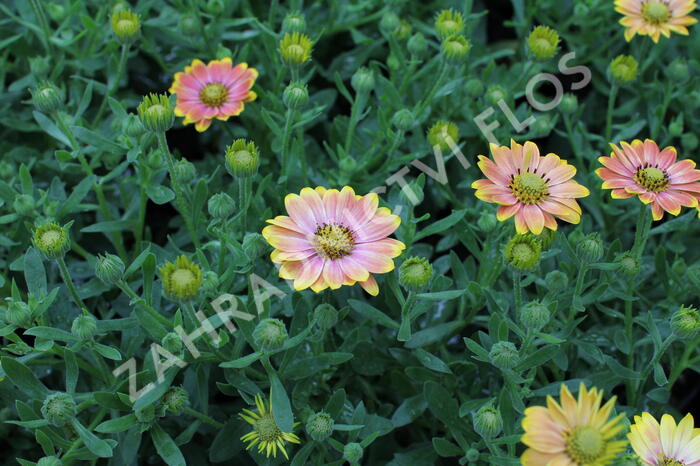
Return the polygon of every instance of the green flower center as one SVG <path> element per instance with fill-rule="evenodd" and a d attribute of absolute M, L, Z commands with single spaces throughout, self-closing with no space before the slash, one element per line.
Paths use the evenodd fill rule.
<path fill-rule="evenodd" d="M 247 167 L 255 164 L 255 159 L 253 155 L 249 151 L 245 150 L 240 150 L 234 152 L 231 157 L 233 162 L 241 166 Z"/>
<path fill-rule="evenodd" d="M 228 89 L 220 83 L 212 83 L 206 85 L 200 92 L 200 99 L 206 106 L 211 107 L 217 107 L 221 105 L 226 101 L 228 94 Z"/>
<path fill-rule="evenodd" d="M 345 226 L 333 224 L 323 224 L 317 228 L 314 239 L 314 243 L 318 252 L 326 258 L 333 260 L 341 258 L 348 255 L 352 250 L 354 246 L 354 238 L 351 231 Z"/>
<path fill-rule="evenodd" d="M 421 263 L 415 263 L 406 267 L 405 272 L 406 276 L 411 280 L 423 280 L 426 274 L 430 273 L 425 265 Z"/>
<path fill-rule="evenodd" d="M 654 167 L 639 168 L 633 178 L 638 185 L 651 192 L 658 193 L 666 190 L 669 183 L 669 180 L 665 173 L 659 169 Z"/>
<path fill-rule="evenodd" d="M 648 1 L 642 5 L 642 18 L 648 23 L 654 25 L 658 25 L 666 22 L 672 17 L 669 7 L 665 2 L 659 1 Z"/>
<path fill-rule="evenodd" d="M 527 205 L 538 204 L 544 200 L 548 195 L 547 183 L 545 181 L 540 175 L 533 173 L 525 172 L 514 177 L 510 185 L 511 190 L 518 201 Z"/>
<path fill-rule="evenodd" d="M 303 47 L 299 44 L 290 44 L 287 48 L 287 54 L 292 57 L 303 57 L 305 51 Z"/>
<path fill-rule="evenodd" d="M 567 443 L 567 452 L 571 458 L 573 458 L 577 464 L 585 464 L 592 463 L 602 455 L 605 451 L 605 441 L 602 435 L 598 430 L 588 426 L 575 428 L 568 436 Z"/>
<path fill-rule="evenodd" d="M 150 106 L 147 110 L 149 117 L 154 118 L 159 118 L 167 113 L 165 107 L 159 104 L 155 104 Z"/>
<path fill-rule="evenodd" d="M 272 414 L 271 413 L 267 413 L 257 420 L 254 427 L 260 437 L 261 443 L 266 442 L 275 442 L 281 438 L 282 434 L 276 423 Z"/>
<path fill-rule="evenodd" d="M 664 455 L 659 458 L 659 461 L 658 466 L 685 466 L 685 463 L 676 460 L 671 458 L 669 458 Z"/>
<path fill-rule="evenodd" d="M 185 289 L 195 284 L 196 278 L 194 274 L 191 270 L 187 269 L 177 269 L 172 273 L 171 278 L 173 285 L 178 289 Z"/>
<path fill-rule="evenodd" d="M 514 246 L 512 250 L 512 254 L 515 261 L 520 262 L 520 263 L 530 261 L 535 253 L 531 246 L 525 243 L 521 243 Z"/>
<path fill-rule="evenodd" d="M 49 230 L 41 235 L 41 242 L 48 247 L 52 247 L 57 246 L 61 241 L 61 234 L 54 230 Z"/>

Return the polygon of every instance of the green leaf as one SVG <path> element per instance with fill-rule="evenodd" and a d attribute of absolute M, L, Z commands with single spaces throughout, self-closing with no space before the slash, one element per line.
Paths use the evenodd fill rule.
<path fill-rule="evenodd" d="M 327 402 L 325 407 L 325 411 L 331 415 L 335 419 L 339 418 L 344 404 L 346 399 L 346 394 L 343 388 L 336 390 Z"/>
<path fill-rule="evenodd" d="M 457 403 L 452 397 L 449 391 L 437 382 L 430 381 L 425 383 L 423 393 L 429 409 L 435 417 L 436 417 L 448 427 L 457 427 L 459 423 L 458 415 L 459 407 Z"/>
<path fill-rule="evenodd" d="M 427 237 L 431 235 L 443 232 L 456 224 L 465 216 L 467 210 L 458 210 L 446 217 L 433 223 L 416 234 L 413 242 L 416 242 L 423 238 Z"/>
<path fill-rule="evenodd" d="M 146 193 L 151 201 L 152 201 L 156 204 L 161 205 L 165 204 L 171 201 L 175 198 L 175 193 L 170 188 L 160 185 L 147 185 L 146 188 Z"/>
<path fill-rule="evenodd" d="M 30 369 L 22 363 L 15 359 L 4 356 L 0 358 L 0 363 L 8 379 L 19 388 L 22 392 L 35 399 L 42 400 L 51 392 L 44 386 Z"/>
<path fill-rule="evenodd" d="M 351 298 L 348 302 L 353 309 L 368 319 L 378 324 L 388 328 L 398 329 L 401 325 L 389 317 L 383 312 L 377 309 L 366 302 L 352 299 Z"/>
<path fill-rule="evenodd" d="M 444 438 L 440 437 L 433 437 L 432 442 L 433 446 L 438 454 L 442 457 L 452 457 L 464 454 L 461 448 Z"/>
<path fill-rule="evenodd" d="M 80 423 L 77 418 L 73 418 L 71 423 L 85 445 L 92 453 L 99 457 L 107 458 L 112 457 L 113 453 L 111 446 L 104 440 L 100 439 Z"/>
<path fill-rule="evenodd" d="M 117 155 L 122 155 L 126 153 L 126 149 L 115 143 L 111 140 L 94 131 L 88 129 L 81 126 L 71 126 L 70 129 L 76 138 L 86 144 L 107 152 Z"/>
<path fill-rule="evenodd" d="M 54 138 L 58 140 L 65 145 L 72 148 L 68 138 L 46 115 L 37 111 L 33 111 L 34 118 L 42 129 L 48 134 Z"/>
<path fill-rule="evenodd" d="M 56 214 L 56 218 L 59 219 L 75 211 L 78 206 L 92 189 L 97 178 L 93 175 L 89 175 L 74 187 L 70 195 L 66 201 L 60 204 Z"/>
<path fill-rule="evenodd" d="M 100 433 L 115 433 L 122 432 L 130 428 L 138 423 L 138 421 L 135 415 L 132 413 L 127 415 L 106 421 L 103 422 L 96 427 L 95 430 Z"/>
<path fill-rule="evenodd" d="M 223 368 L 234 368 L 239 369 L 247 367 L 254 362 L 260 359 L 264 355 L 261 353 L 255 352 L 248 355 L 242 357 L 235 360 L 222 363 L 219 366 Z"/>
<path fill-rule="evenodd" d="M 416 295 L 417 298 L 430 300 L 435 301 L 450 300 L 455 299 L 463 295 L 466 291 L 466 288 L 461 290 L 450 290 L 437 292 L 427 293 L 420 293 Z"/>
<path fill-rule="evenodd" d="M 239 438 L 252 430 L 252 426 L 244 422 L 241 422 L 239 418 L 232 417 L 223 428 L 219 430 L 209 449 L 209 460 L 214 463 L 223 462 L 230 459 L 246 447 Z"/>
<path fill-rule="evenodd" d="M 531 354 L 519 363 L 515 368 L 516 371 L 523 371 L 540 366 L 554 357 L 557 352 L 561 351 L 559 347 L 554 345 L 550 345 L 541 348 Z"/>
<path fill-rule="evenodd" d="M 284 432 L 292 432 L 293 420 L 293 415 L 290 402 L 285 389 L 277 374 L 273 373 L 270 376 L 271 406 L 275 420 L 280 429 Z"/>
<path fill-rule="evenodd" d="M 48 340 L 54 340 L 66 342 L 74 342 L 78 339 L 70 333 L 63 330 L 57 328 L 40 326 L 31 328 L 25 331 L 25 334 L 42 338 Z"/>
<path fill-rule="evenodd" d="M 47 283 L 46 274 L 42 259 L 39 253 L 34 247 L 30 246 L 24 256 L 24 264 L 23 264 L 25 280 L 26 281 L 29 293 L 37 297 L 45 296 L 47 293 Z"/>
<path fill-rule="evenodd" d="M 82 228 L 80 231 L 84 233 L 110 232 L 114 232 L 130 230 L 133 226 L 135 220 L 118 220 L 116 221 L 108 221 L 96 223 Z"/>
<path fill-rule="evenodd" d="M 79 375 L 79 369 L 76 354 L 71 350 L 65 347 L 64 356 L 66 371 L 65 377 L 66 379 L 66 391 L 71 394 L 75 392 Z"/>
<path fill-rule="evenodd" d="M 159 455 L 168 466 L 186 466 L 186 461 L 180 450 L 169 434 L 162 429 L 157 423 L 154 423 L 151 428 L 151 437 L 157 452 Z"/>
<path fill-rule="evenodd" d="M 422 349 L 417 348 L 414 353 L 421 363 L 423 365 L 427 368 L 438 372 L 445 373 L 452 373 L 448 366 L 442 360 L 435 356 Z"/>
<path fill-rule="evenodd" d="M 464 321 L 456 321 L 436 325 L 432 327 L 421 330 L 412 335 L 412 337 L 405 343 L 405 347 L 410 349 L 422 347 L 440 341 L 444 341 L 453 333 L 464 327 L 465 323 Z"/>
<path fill-rule="evenodd" d="M 113 347 L 104 345 L 94 342 L 93 343 L 94 347 L 96 351 L 106 358 L 117 361 L 120 361 L 122 358 L 121 354 L 119 350 Z"/>

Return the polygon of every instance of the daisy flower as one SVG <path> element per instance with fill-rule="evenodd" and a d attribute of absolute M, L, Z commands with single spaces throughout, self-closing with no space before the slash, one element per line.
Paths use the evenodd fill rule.
<path fill-rule="evenodd" d="M 687 414 L 677 426 L 673 417 L 667 413 L 663 415 L 660 423 L 652 416 L 646 412 L 639 416 L 634 417 L 635 423 L 630 427 L 629 440 L 634 451 L 645 465 L 658 466 L 700 466 L 700 429 L 694 429 L 693 415 Z"/>
<path fill-rule="evenodd" d="M 268 457 L 271 455 L 276 458 L 278 448 L 287 459 L 289 459 L 288 454 L 284 446 L 286 442 L 300 444 L 301 442 L 298 436 L 293 433 L 282 432 L 275 420 L 271 407 L 271 403 L 266 403 L 260 394 L 255 395 L 256 412 L 247 409 L 243 409 L 239 416 L 249 424 L 253 426 L 254 430 L 242 436 L 241 440 L 248 443 L 246 450 L 250 449 L 257 444 L 258 453 L 263 453 Z M 298 426 L 300 423 L 293 423 L 293 428 Z"/>
<path fill-rule="evenodd" d="M 537 406 L 527 408 L 522 423 L 524 431 L 521 441 L 529 447 L 520 458 L 523 466 L 538 466 L 549 465 L 572 466 L 578 465 L 595 466 L 610 465 L 618 454 L 626 449 L 627 441 L 613 439 L 624 427 L 622 421 L 624 413 L 609 420 L 616 398 L 611 398 L 605 405 L 600 407 L 604 392 L 595 388 L 588 390 L 581 382 L 577 401 L 566 386 L 562 383 L 559 404 L 551 396 L 547 396 L 547 407 Z"/>
<path fill-rule="evenodd" d="M 288 194 L 285 199 L 285 206 L 289 216 L 279 216 L 266 221 L 270 224 L 261 231 L 265 239 L 275 248 L 271 254 L 272 261 L 281 265 L 279 275 L 282 279 L 294 280 L 294 288 L 299 291 L 310 287 L 316 293 L 328 288 L 337 289 L 344 285 L 352 286 L 357 282 L 371 295 L 378 295 L 378 285 L 372 274 L 386 273 L 394 269 L 393 258 L 398 257 L 405 248 L 404 243 L 387 237 L 400 225 L 400 217 L 393 215 L 388 208 L 378 206 L 379 199 L 375 192 L 363 196 L 357 195 L 351 187 L 345 186 L 340 191 L 322 187 L 301 189 L 300 194 Z"/>
<path fill-rule="evenodd" d="M 675 148 L 669 146 L 661 151 L 654 141 L 648 139 L 643 142 L 635 139 L 631 144 L 621 141 L 622 149 L 614 144 L 610 144 L 613 150 L 610 157 L 602 157 L 598 159 L 604 167 L 596 170 L 597 175 L 604 181 L 602 185 L 603 189 L 612 189 L 611 196 L 616 199 L 629 198 L 637 195 L 644 204 L 651 204 L 654 221 L 662 219 L 665 211 L 675 215 L 680 214 L 681 206 L 698 207 L 697 198 L 700 194 L 700 171 L 694 168 L 696 164 L 691 160 L 676 161 L 677 153 Z"/>
<path fill-rule="evenodd" d="M 658 42 L 661 34 L 668 38 L 672 31 L 683 35 L 689 34 L 687 27 L 696 23 L 698 20 L 688 14 L 697 8 L 695 0 L 662 0 L 658 1 L 642 0 L 615 0 L 615 10 L 625 16 L 619 21 L 625 28 L 625 38 L 628 42 L 637 34 L 650 36 L 654 42 Z"/>
<path fill-rule="evenodd" d="M 475 181 L 471 187 L 476 189 L 475 196 L 483 201 L 500 204 L 497 214 L 499 222 L 514 216 L 517 233 L 522 234 L 529 232 L 540 235 L 545 227 L 556 231 L 557 225 L 555 216 L 575 225 L 580 222 L 581 209 L 575 199 L 589 195 L 589 190 L 572 179 L 577 169 L 552 152 L 542 157 L 537 146 L 528 140 L 523 146 L 512 140 L 510 147 L 491 144 L 490 148 L 494 161 L 480 154 L 478 166 L 487 178 Z"/>
<path fill-rule="evenodd" d="M 201 61 L 195 58 L 190 66 L 185 67 L 185 72 L 174 73 L 174 81 L 168 92 L 177 95 L 177 102 L 174 111 L 176 116 L 184 118 L 183 124 L 195 123 L 195 129 L 200 132 L 204 131 L 210 126 L 211 121 L 215 118 L 225 121 L 230 117 L 239 115 L 244 109 L 244 103 L 253 101 L 258 96 L 251 89 L 258 75 L 257 71 L 243 62 L 233 67 L 231 58 L 224 58 L 220 60 L 213 60 L 206 65 Z"/>

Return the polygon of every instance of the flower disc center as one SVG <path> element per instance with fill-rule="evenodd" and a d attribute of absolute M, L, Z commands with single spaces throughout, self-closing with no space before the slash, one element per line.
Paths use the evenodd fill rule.
<path fill-rule="evenodd" d="M 317 228 L 313 242 L 317 250 L 323 257 L 334 260 L 348 255 L 352 250 L 355 244 L 353 235 L 347 227 L 341 225 L 331 224 L 323 224 Z"/>
<path fill-rule="evenodd" d="M 510 186 L 514 195 L 518 201 L 526 205 L 537 204 L 544 200 L 548 195 L 547 184 L 541 176 L 534 173 L 527 172 L 515 176 Z"/>
<path fill-rule="evenodd" d="M 206 85 L 200 92 L 200 99 L 206 106 L 211 107 L 217 107 L 221 105 L 226 101 L 228 94 L 228 89 L 220 83 L 212 83 Z"/>
<path fill-rule="evenodd" d="M 59 232 L 53 230 L 49 230 L 41 235 L 41 241 L 45 244 L 49 246 L 56 245 L 54 244 L 60 243 L 61 237 Z"/>
<path fill-rule="evenodd" d="M 592 463 L 604 453 L 605 449 L 605 441 L 602 435 L 598 430 L 588 426 L 576 427 L 569 435 L 567 443 L 567 451 L 572 458 L 579 464 L 585 464 Z"/>
<path fill-rule="evenodd" d="M 660 457 L 658 465 L 661 466 L 683 466 L 686 464 L 684 463 L 668 457 L 664 455 L 664 456 Z"/>
<path fill-rule="evenodd" d="M 642 5 L 642 16 L 647 23 L 654 25 L 658 25 L 667 22 L 671 17 L 671 12 L 667 3 L 660 1 L 648 1 Z"/>
<path fill-rule="evenodd" d="M 265 442 L 274 442 L 280 438 L 282 434 L 275 421 L 271 413 L 267 413 L 257 420 L 255 424 L 255 429 L 258 433 L 261 440 Z"/>
<path fill-rule="evenodd" d="M 185 269 L 176 269 L 172 274 L 171 279 L 175 285 L 175 286 L 184 288 L 190 286 L 196 279 L 195 275 L 191 270 Z"/>
<path fill-rule="evenodd" d="M 634 176 L 634 181 L 639 185 L 648 191 L 658 193 L 664 191 L 669 184 L 669 180 L 665 173 L 659 169 L 654 167 L 647 167 L 645 168 L 640 168 Z"/>

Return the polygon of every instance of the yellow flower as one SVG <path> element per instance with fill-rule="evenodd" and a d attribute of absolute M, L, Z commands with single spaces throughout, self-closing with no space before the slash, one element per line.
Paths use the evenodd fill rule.
<path fill-rule="evenodd" d="M 309 37 L 304 34 L 295 32 L 285 34 L 279 44 L 279 50 L 282 57 L 286 63 L 300 65 L 310 60 L 312 48 L 313 45 Z"/>
<path fill-rule="evenodd" d="M 184 256 L 178 256 L 175 263 L 167 262 L 160 270 L 165 294 L 172 299 L 183 301 L 187 301 L 193 299 L 198 293 L 202 283 L 202 273 L 200 268 L 196 264 L 192 263 Z"/>
<path fill-rule="evenodd" d="M 245 409 L 239 415 L 241 418 L 254 427 L 254 430 L 241 437 L 241 440 L 249 443 L 245 450 L 248 450 L 257 444 L 259 454 L 264 452 L 267 457 L 271 455 L 276 458 L 278 448 L 286 458 L 289 459 L 288 454 L 284 446 L 285 442 L 300 444 L 301 442 L 298 436 L 292 433 L 282 432 L 276 422 L 270 405 L 265 403 L 261 395 L 257 394 L 255 397 L 257 412 Z M 298 422 L 293 424 L 292 429 L 300 424 Z"/>
<path fill-rule="evenodd" d="M 677 426 L 673 417 L 668 414 L 663 414 L 660 425 L 653 416 L 646 412 L 639 416 L 634 417 L 635 422 L 631 427 L 628 436 L 631 446 L 644 465 L 665 466 L 677 466 L 697 464 L 700 460 L 700 429 L 695 429 L 693 417 L 691 414 L 686 415 Z"/>
<path fill-rule="evenodd" d="M 687 27 L 696 23 L 697 19 L 687 14 L 696 9 L 696 0 L 663 0 L 659 1 L 643 0 L 615 0 L 615 10 L 625 16 L 619 22 L 626 27 L 625 38 L 628 42 L 637 34 L 650 36 L 654 42 L 658 42 L 661 34 L 668 38 L 672 31 L 686 36 L 689 34 Z"/>
<path fill-rule="evenodd" d="M 604 406 L 600 406 L 604 392 L 595 388 L 588 390 L 581 382 L 577 401 L 566 386 L 562 383 L 559 404 L 551 396 L 547 396 L 547 407 L 539 406 L 526 408 L 522 425 L 525 432 L 521 440 L 528 448 L 520 458 L 523 466 L 568 465 L 604 466 L 612 464 L 615 457 L 626 448 L 627 441 L 613 439 L 623 428 L 624 413 L 610 420 L 609 419 L 617 397 L 611 398 Z"/>

